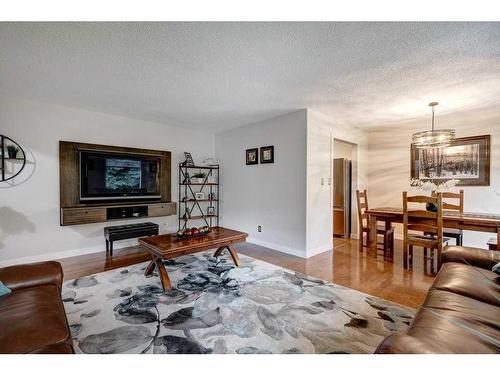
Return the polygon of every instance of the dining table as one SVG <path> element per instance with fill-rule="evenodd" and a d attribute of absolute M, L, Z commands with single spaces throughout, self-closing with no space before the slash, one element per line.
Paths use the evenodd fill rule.
<path fill-rule="evenodd" d="M 483 213 L 465 212 L 461 213 L 457 211 L 443 210 L 443 227 L 448 228 L 491 233 L 495 233 L 497 240 L 496 250 L 500 251 L 500 214 Z M 378 208 L 371 208 L 366 211 L 369 217 L 370 239 L 369 249 L 372 254 L 377 254 L 377 222 L 384 222 L 386 228 L 391 228 L 392 223 L 403 223 L 403 209 L 398 207 L 382 207 Z M 411 224 L 411 216 L 409 219 Z"/>

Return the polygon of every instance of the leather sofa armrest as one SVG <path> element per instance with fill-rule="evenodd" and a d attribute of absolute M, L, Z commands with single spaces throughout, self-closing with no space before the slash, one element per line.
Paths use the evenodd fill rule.
<path fill-rule="evenodd" d="M 428 341 L 422 341 L 412 336 L 401 334 L 392 334 L 383 340 L 376 349 L 375 354 L 434 354 L 442 352 L 438 345 L 434 345 Z"/>
<path fill-rule="evenodd" d="M 27 288 L 44 285 L 56 285 L 61 289 L 63 277 L 63 272 L 60 263 L 53 261 L 46 262 L 43 262 L 11 266 L 3 268 L 0 268 L 0 280 L 6 286 L 14 291 Z"/>
<path fill-rule="evenodd" d="M 475 248 L 471 247 L 457 246 L 446 246 L 442 252 L 442 263 L 453 262 L 467 264 L 485 269 L 491 270 L 494 265 L 500 261 L 500 252 L 498 251 Z"/>

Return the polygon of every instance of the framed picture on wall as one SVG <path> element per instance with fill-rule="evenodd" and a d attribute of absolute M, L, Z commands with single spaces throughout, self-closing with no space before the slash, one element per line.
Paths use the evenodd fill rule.
<path fill-rule="evenodd" d="M 424 181 L 440 182 L 453 179 L 460 180 L 456 185 L 465 186 L 490 186 L 490 135 L 477 136 L 458 138 L 449 146 L 441 148 L 417 148 L 412 145 L 411 150 L 411 177 L 417 179 Z"/>
<path fill-rule="evenodd" d="M 274 146 L 266 146 L 260 148 L 260 152 L 261 164 L 272 163 L 274 163 Z"/>
<path fill-rule="evenodd" d="M 246 152 L 246 165 L 253 165 L 258 164 L 258 148 L 253 148 L 251 149 L 247 149 Z"/>

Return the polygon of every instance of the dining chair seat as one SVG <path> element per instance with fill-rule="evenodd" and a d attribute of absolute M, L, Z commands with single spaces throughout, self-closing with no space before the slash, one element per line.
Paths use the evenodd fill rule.
<path fill-rule="evenodd" d="M 444 229 L 443 230 L 443 235 L 447 237 L 453 238 L 455 240 L 455 244 L 458 246 L 462 246 L 463 244 L 463 231 L 459 229 L 450 228 L 446 228 Z"/>
<path fill-rule="evenodd" d="M 386 227 L 382 225 L 378 225 L 380 226 L 377 226 L 377 234 L 381 234 L 381 235 L 393 233 L 395 229 L 396 228 L 392 226 L 388 229 L 384 228 Z M 368 227 L 364 227 L 362 228 L 363 232 L 369 233 L 370 232 L 370 228 Z"/>
<path fill-rule="evenodd" d="M 438 241 L 438 239 L 436 235 L 428 234 L 408 234 L 408 240 L 414 242 L 418 242 L 418 241 L 422 242 L 422 246 L 424 246 L 424 242 L 428 242 L 429 247 L 433 247 L 430 245 L 437 245 Z M 451 240 L 451 238 L 445 237 L 443 237 L 443 244 L 447 244 L 447 242 Z"/>
<path fill-rule="evenodd" d="M 463 234 L 463 231 L 461 229 L 449 228 L 443 228 L 443 231 L 451 234 Z"/>

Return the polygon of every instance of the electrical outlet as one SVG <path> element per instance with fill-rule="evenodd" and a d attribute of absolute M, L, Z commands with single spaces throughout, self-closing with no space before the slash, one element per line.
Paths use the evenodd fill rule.
<path fill-rule="evenodd" d="M 258 228 L 258 232 L 262 232 L 262 228 L 259 224 Z"/>

